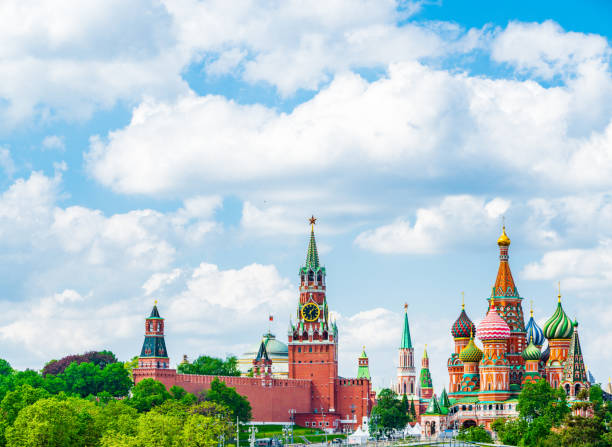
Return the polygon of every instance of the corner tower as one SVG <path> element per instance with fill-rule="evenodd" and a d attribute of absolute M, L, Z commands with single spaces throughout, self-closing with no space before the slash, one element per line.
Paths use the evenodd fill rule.
<path fill-rule="evenodd" d="M 510 383 L 520 385 L 522 381 L 522 376 L 524 369 L 524 360 L 521 354 L 526 345 L 526 336 L 522 300 L 513 279 L 509 264 L 509 247 L 511 242 L 506 233 L 504 224 L 502 228 L 502 233 L 497 242 L 499 249 L 499 268 L 489 301 L 489 309 L 494 308 L 501 318 L 506 322 L 510 329 L 510 336 L 507 340 L 506 355 L 510 368 Z"/>
<path fill-rule="evenodd" d="M 337 328 L 329 319 L 329 311 L 326 299 L 325 267 L 320 265 L 314 232 L 315 218 L 310 217 L 311 231 L 305 265 L 299 269 L 300 285 L 299 290 L 300 294 L 296 312 L 297 324 L 291 326 L 288 337 L 289 359 L 289 378 L 296 379 L 312 380 L 312 411 L 333 412 L 337 409 L 336 394 L 336 379 L 338 375 L 338 359 Z"/>
<path fill-rule="evenodd" d="M 416 370 L 414 364 L 414 349 L 411 340 L 410 331 L 407 313 L 408 305 L 407 302 L 404 306 L 404 321 L 401 342 L 398 352 L 399 358 L 399 365 L 397 369 L 397 387 L 396 391 L 398 395 L 416 396 L 417 385 L 416 384 Z"/>
<path fill-rule="evenodd" d="M 157 301 L 156 300 L 150 315 L 145 322 L 145 337 L 138 363 L 139 368 L 169 369 L 169 359 L 167 353 L 164 336 L 164 319 L 160 317 L 157 307 Z"/>

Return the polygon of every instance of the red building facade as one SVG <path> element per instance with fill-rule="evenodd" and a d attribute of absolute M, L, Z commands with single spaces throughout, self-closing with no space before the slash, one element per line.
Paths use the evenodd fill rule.
<path fill-rule="evenodd" d="M 360 378 L 347 379 L 338 376 L 338 329 L 334 321 L 330 321 L 328 304 L 326 298 L 325 267 L 320 265 L 314 233 L 314 225 L 316 220 L 312 217 L 310 238 L 305 265 L 300 268 L 300 292 L 296 313 L 296 323 L 290 322 L 288 334 L 289 364 L 289 379 L 274 379 L 267 372 L 265 345 L 254 365 L 257 371 L 256 377 L 225 377 L 176 374 L 176 370 L 169 368 L 169 360 L 165 348 L 163 328 L 164 323 L 155 305 L 151 316 L 145 322 L 145 340 L 139 361 L 139 367 L 133 370 L 135 384 L 146 378 L 152 378 L 161 382 L 168 388 L 176 384 L 192 394 L 207 390 L 215 377 L 248 398 L 253 410 L 253 420 L 259 422 L 294 422 L 301 426 L 316 427 L 336 431 L 353 430 L 361 425 L 366 426 L 374 400 L 369 374 L 363 374 L 364 358 L 359 358 Z"/>

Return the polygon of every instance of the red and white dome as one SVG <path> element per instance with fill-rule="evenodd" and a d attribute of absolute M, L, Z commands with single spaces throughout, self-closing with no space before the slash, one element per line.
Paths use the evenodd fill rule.
<path fill-rule="evenodd" d="M 499 315 L 496 310 L 492 307 L 488 312 L 485 318 L 478 325 L 476 334 L 478 339 L 483 341 L 490 340 L 497 340 L 508 339 L 510 336 L 510 329 L 508 325 Z"/>

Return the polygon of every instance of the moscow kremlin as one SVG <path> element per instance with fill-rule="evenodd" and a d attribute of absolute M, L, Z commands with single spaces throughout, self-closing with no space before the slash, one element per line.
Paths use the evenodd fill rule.
<path fill-rule="evenodd" d="M 409 325 L 408 304 L 404 305 L 402 334 L 398 344 L 397 377 L 393 389 L 413 404 L 422 436 L 433 436 L 445 430 L 481 425 L 490 430 L 493 420 L 518 416 L 518 397 L 524 384 L 545 379 L 552 387 L 564 389 L 569 401 L 577 400 L 580 391 L 590 386 L 582 354 L 577 321 L 572 321 L 563 308 L 562 297 L 559 291 L 554 312 L 541 329 L 536 322 L 532 310 L 526 324 L 521 297 L 513 278 L 509 263 L 510 240 L 504 225 L 497 243 L 499 250 L 499 268 L 485 307 L 471 312 L 472 316 L 481 314 L 483 318 L 476 327 L 463 304 L 458 317 L 450 329 L 453 342 L 447 362 L 449 384 L 435 384 L 443 391 L 435 394 L 429 367 L 430 358 L 425 347 L 418 373 Z M 287 344 L 268 332 L 254 348 L 238 359 L 242 376 L 234 377 L 180 374 L 170 367 L 170 359 L 164 340 L 164 321 L 156 305 L 145 322 L 145 336 L 137 367 L 133 372 L 135 384 L 146 378 L 156 379 L 169 388 L 176 384 L 192 394 L 208 389 L 213 379 L 217 378 L 247 398 L 252 406 L 254 422 L 279 423 L 294 423 L 300 426 L 321 428 L 330 431 L 368 431 L 371 410 L 376 403 L 376 393 L 373 389 L 365 347 L 356 362 L 356 378 L 345 378 L 338 375 L 339 328 L 329 314 L 334 302 L 327 299 L 326 268 L 320 263 L 314 231 L 316 219 L 312 216 L 310 237 L 305 262 L 299 269 L 299 292 L 294 317 L 288 323 Z"/>

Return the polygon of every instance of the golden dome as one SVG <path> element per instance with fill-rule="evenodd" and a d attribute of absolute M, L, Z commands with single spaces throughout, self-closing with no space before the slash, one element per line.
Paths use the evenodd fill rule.
<path fill-rule="evenodd" d="M 500 246 L 509 246 L 511 242 L 509 237 L 506 234 L 505 230 L 505 226 L 503 226 L 502 233 L 502 234 L 497 241 L 497 244 Z"/>

